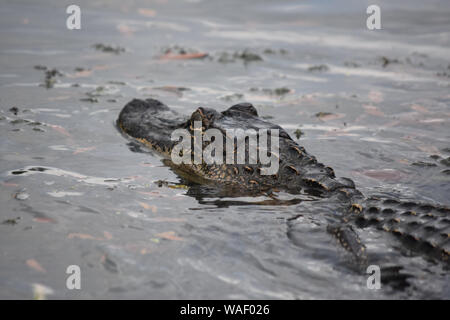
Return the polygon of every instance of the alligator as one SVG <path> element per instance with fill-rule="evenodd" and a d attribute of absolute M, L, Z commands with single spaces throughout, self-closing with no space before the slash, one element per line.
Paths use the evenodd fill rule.
<path fill-rule="evenodd" d="M 426 259 L 443 262 L 445 266 L 449 266 L 450 238 L 450 208 L 442 206 L 378 196 L 365 197 L 355 186 L 354 182 L 348 178 L 337 178 L 332 168 L 321 163 L 290 137 L 284 129 L 259 117 L 256 109 L 249 103 L 239 103 L 222 112 L 210 108 L 200 107 L 189 116 L 182 115 L 155 99 L 140 100 L 134 99 L 123 107 L 117 120 L 117 128 L 130 139 L 162 156 L 165 163 L 184 179 L 199 184 L 217 186 L 235 195 L 254 194 L 273 196 L 274 192 L 283 191 L 292 194 L 300 194 L 327 199 L 339 218 L 338 223 L 331 223 L 326 230 L 337 238 L 339 244 L 362 264 L 367 264 L 367 250 L 354 230 L 371 226 L 395 235 L 408 250 L 422 254 Z M 179 141 L 170 139 L 174 129 L 186 129 L 194 138 L 196 129 L 203 134 L 209 129 L 217 129 L 223 134 L 224 146 L 228 129 L 252 129 L 256 131 L 262 129 L 278 129 L 278 153 L 270 149 L 271 143 L 265 151 L 278 157 L 279 169 L 275 174 L 269 175 L 262 173 L 263 164 L 258 160 L 255 164 L 247 158 L 242 164 L 199 163 L 174 163 L 171 158 L 172 152 Z M 288 227 L 288 236 L 295 242 L 297 236 Z M 205 148 L 212 141 L 203 141 L 201 146 Z M 295 224 L 295 216 L 288 223 L 292 228 Z M 201 123 L 201 127 L 195 127 L 195 122 Z M 249 150 L 248 139 L 244 149 Z M 228 152 L 236 153 L 236 147 Z M 227 151 L 224 147 L 223 152 L 225 158 Z"/>

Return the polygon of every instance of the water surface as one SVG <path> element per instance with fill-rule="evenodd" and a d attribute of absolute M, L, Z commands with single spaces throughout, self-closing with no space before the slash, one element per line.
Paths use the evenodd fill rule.
<path fill-rule="evenodd" d="M 402 272 L 411 276 L 406 287 L 399 289 L 386 286 L 374 291 L 366 288 L 366 277 L 349 268 L 348 256 L 326 232 L 328 210 L 326 201 L 305 201 L 291 205 L 257 205 L 266 197 L 212 198 L 191 191 L 154 154 L 134 152 L 113 125 L 122 107 L 133 98 L 155 98 L 187 115 L 200 105 L 222 110 L 242 100 L 253 103 L 260 115 L 284 127 L 294 138 L 297 128 L 304 132 L 298 142 L 324 163 L 334 168 L 337 175 L 352 178 L 364 194 L 380 193 L 449 206 L 450 72 L 450 6 L 447 1 L 377 1 L 382 10 L 382 30 L 366 30 L 366 1 L 340 1 L 335 4 L 325 1 L 131 1 L 77 1 L 82 11 L 82 30 L 66 30 L 66 2 L 51 0 L 35 1 L 0 1 L 0 222 L 0 297 L 30 299 L 44 286 L 47 298 L 249 299 L 450 298 L 448 269 L 398 249 L 400 243 L 377 230 L 366 229 L 358 231 L 372 258 L 383 266 L 402 266 Z M 66 267 L 79 264 L 82 273 L 81 290 L 66 289 Z M 294 245 L 287 237 L 287 221 L 298 214 L 298 230 L 302 231 L 303 245 Z M 204 59 L 167 59 L 168 48 L 173 54 L 183 50 L 193 54 L 207 53 Z M 95 43 L 121 49 L 118 53 L 96 50 Z M 44 68 L 59 70 L 47 82 Z M 281 199 L 296 199 L 293 195 L 279 194 Z M 319 111 L 328 115 L 317 118 Z"/>

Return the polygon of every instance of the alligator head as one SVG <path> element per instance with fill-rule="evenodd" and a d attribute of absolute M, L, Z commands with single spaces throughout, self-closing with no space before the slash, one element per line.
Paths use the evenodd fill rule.
<path fill-rule="evenodd" d="M 255 108 L 249 103 L 237 104 L 222 112 L 218 112 L 213 109 L 201 107 L 194 111 L 191 116 L 183 116 L 156 100 L 152 99 L 142 100 L 134 99 L 123 108 L 117 121 L 118 128 L 125 134 L 164 157 L 168 165 L 175 169 L 177 173 L 194 182 L 215 182 L 238 186 L 248 189 L 266 190 L 275 188 L 294 193 L 302 191 L 316 195 L 323 195 L 341 188 L 354 188 L 353 182 L 348 179 L 336 180 L 332 169 L 320 163 L 302 147 L 293 140 L 284 129 L 259 117 Z M 205 135 L 210 132 L 221 134 L 222 143 L 217 145 L 222 149 L 212 152 L 215 158 L 218 152 L 222 161 L 210 163 L 203 158 L 195 163 L 194 151 L 188 155 L 189 163 L 175 163 L 173 155 L 182 156 L 184 151 L 179 151 L 180 139 L 173 140 L 173 133 L 178 129 L 188 133 L 191 140 L 187 143 L 194 149 L 196 137 L 202 139 L 200 144 L 202 151 L 219 138 L 204 139 Z M 276 159 L 276 170 L 271 172 L 267 162 L 263 163 L 261 155 L 264 151 L 272 163 Z M 257 142 L 257 156 L 251 156 L 252 146 L 250 142 Z M 261 144 L 262 132 L 266 134 L 266 146 Z M 244 157 L 238 162 L 239 151 L 243 151 Z M 239 150 L 239 141 L 244 142 L 244 148 Z M 233 147 L 229 148 L 227 143 L 234 141 Z M 236 136 L 230 138 L 230 131 Z"/>

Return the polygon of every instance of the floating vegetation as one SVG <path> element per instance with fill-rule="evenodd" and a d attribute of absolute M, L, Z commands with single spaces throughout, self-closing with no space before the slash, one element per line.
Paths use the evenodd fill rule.
<path fill-rule="evenodd" d="M 81 98 L 80 101 L 84 102 L 97 103 L 99 102 L 97 98 L 93 97 L 90 97 L 86 98 Z"/>
<path fill-rule="evenodd" d="M 315 114 L 316 117 L 321 118 L 326 117 L 332 115 L 332 113 L 326 112 L 319 112 Z"/>
<path fill-rule="evenodd" d="M 282 48 L 278 50 L 269 48 L 268 48 L 263 51 L 264 54 L 268 54 L 271 55 L 279 53 L 279 54 L 283 54 L 283 55 L 288 53 L 288 51 L 287 50 Z"/>
<path fill-rule="evenodd" d="M 401 62 L 397 59 L 391 59 L 387 57 L 383 56 L 379 58 L 379 60 L 381 63 L 383 68 L 385 68 L 390 64 L 396 63 L 400 63 Z"/>
<path fill-rule="evenodd" d="M 18 108 L 14 106 L 15 107 L 10 108 L 9 111 L 13 113 L 13 114 L 17 116 L 18 111 L 19 113 L 19 108 Z"/>
<path fill-rule="evenodd" d="M 108 81 L 108 84 L 118 85 L 122 85 L 125 86 L 126 84 L 125 82 L 121 81 Z"/>
<path fill-rule="evenodd" d="M 204 52 L 200 52 L 196 50 L 192 49 L 185 48 L 177 45 L 173 45 L 175 46 L 167 47 L 162 49 L 162 54 L 159 58 L 163 60 L 183 60 L 198 59 L 202 59 L 208 56 L 208 54 Z"/>
<path fill-rule="evenodd" d="M 107 45 L 100 43 L 96 43 L 98 44 L 94 44 L 93 46 L 96 50 L 108 53 L 112 53 L 117 55 L 121 53 L 125 52 L 125 48 L 119 46 Z"/>
<path fill-rule="evenodd" d="M 418 162 L 413 162 L 412 164 L 413 166 L 426 167 L 434 167 L 438 166 L 434 163 L 425 162 L 421 161 L 416 161 Z"/>
<path fill-rule="evenodd" d="M 63 76 L 63 73 L 56 69 L 51 69 L 51 70 L 44 66 L 38 66 L 38 69 L 35 65 L 35 69 L 40 70 L 45 70 L 45 79 L 43 84 L 40 85 L 43 86 L 48 89 L 53 88 L 55 83 L 57 82 L 57 77 L 59 77 Z"/>
<path fill-rule="evenodd" d="M 361 65 L 355 62 L 350 62 L 346 61 L 345 63 L 344 61 L 344 66 L 351 68 L 359 68 Z"/>
<path fill-rule="evenodd" d="M 118 92 L 119 90 L 117 87 L 113 86 L 98 86 L 93 90 L 85 93 L 87 97 L 88 98 L 83 98 L 79 100 L 81 101 L 95 103 L 99 102 L 99 97 L 104 96 L 110 95 Z"/>
<path fill-rule="evenodd" d="M 56 78 L 59 77 L 63 76 L 63 73 L 56 69 L 48 69 L 48 67 L 41 65 L 36 65 L 33 67 L 37 70 L 45 71 L 45 78 L 44 83 L 40 85 L 48 89 L 53 87 L 57 80 Z"/>
<path fill-rule="evenodd" d="M 316 117 L 323 121 L 326 121 L 339 119 L 345 117 L 345 114 L 340 113 L 336 114 L 337 113 L 323 112 L 319 112 L 315 114 Z"/>
<path fill-rule="evenodd" d="M 15 218 L 7 219 L 2 222 L 2 224 L 7 225 L 16 225 L 21 218 L 22 217 L 17 217 Z"/>
<path fill-rule="evenodd" d="M 237 51 L 232 53 L 224 52 L 220 53 L 219 57 L 217 61 L 223 63 L 230 63 L 238 61 L 242 61 L 245 64 L 252 62 L 263 61 L 263 59 L 259 54 L 255 53 L 252 52 L 247 49 L 246 49 L 242 51 Z"/>
<path fill-rule="evenodd" d="M 273 89 L 265 88 L 261 88 L 263 89 L 257 88 L 250 88 L 250 92 L 262 92 L 262 93 L 270 95 L 283 96 L 287 94 L 292 92 L 292 90 L 286 87 L 282 87 Z"/>
<path fill-rule="evenodd" d="M 238 52 L 233 54 L 233 57 L 239 59 L 243 60 L 245 62 L 262 61 L 263 59 L 257 54 L 251 52 L 247 50 L 242 51 L 244 52 Z"/>
<path fill-rule="evenodd" d="M 24 119 L 22 119 L 18 118 L 20 119 L 15 119 L 10 121 L 10 123 L 14 125 L 18 124 L 27 123 L 31 121 Z"/>
<path fill-rule="evenodd" d="M 329 67 L 327 65 L 323 64 L 319 65 L 314 65 L 307 68 L 307 71 L 312 72 L 324 72 L 329 70 Z"/>
<path fill-rule="evenodd" d="M 226 101 L 234 101 L 242 99 L 245 96 L 242 94 L 238 93 L 235 93 L 231 94 L 220 97 L 221 100 Z"/>
<path fill-rule="evenodd" d="M 39 70 L 47 70 L 47 67 L 43 65 L 36 65 L 35 64 L 34 69 Z"/>
<path fill-rule="evenodd" d="M 304 133 L 301 129 L 296 129 L 294 132 L 295 135 L 297 139 L 300 139 L 301 136 L 305 134 Z"/>

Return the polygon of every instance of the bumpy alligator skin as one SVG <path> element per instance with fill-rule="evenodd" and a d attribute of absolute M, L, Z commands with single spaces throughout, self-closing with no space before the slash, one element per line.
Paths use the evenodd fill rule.
<path fill-rule="evenodd" d="M 429 257 L 449 262 L 450 242 L 450 208 L 409 202 L 400 202 L 394 199 L 365 198 L 356 188 L 352 180 L 345 178 L 336 178 L 333 169 L 319 162 L 302 147 L 292 140 L 284 129 L 260 118 L 255 108 L 249 103 L 237 104 L 220 113 L 210 108 L 198 108 L 190 117 L 179 114 L 157 100 L 152 99 L 142 100 L 134 99 L 123 108 L 117 121 L 118 128 L 128 136 L 157 152 L 165 158 L 165 162 L 184 178 L 194 182 L 219 185 L 223 188 L 227 188 L 238 195 L 244 193 L 270 193 L 275 190 L 281 190 L 296 194 L 306 194 L 329 199 L 342 218 L 340 224 L 328 226 L 328 231 L 336 236 L 343 247 L 363 260 L 365 256 L 365 247 L 359 240 L 352 226 L 363 228 L 372 226 L 396 235 L 409 249 L 425 254 Z M 261 175 L 261 163 L 253 164 L 187 164 L 175 165 L 170 159 L 171 152 L 177 142 L 171 140 L 172 130 L 184 128 L 194 135 L 194 121 L 202 121 L 202 133 L 207 129 L 218 129 L 225 135 L 227 129 L 279 129 L 279 171 L 273 175 Z M 204 141 L 203 148 L 209 144 Z M 295 235 L 291 238 L 295 243 Z M 226 141 L 224 137 L 224 150 Z"/>

